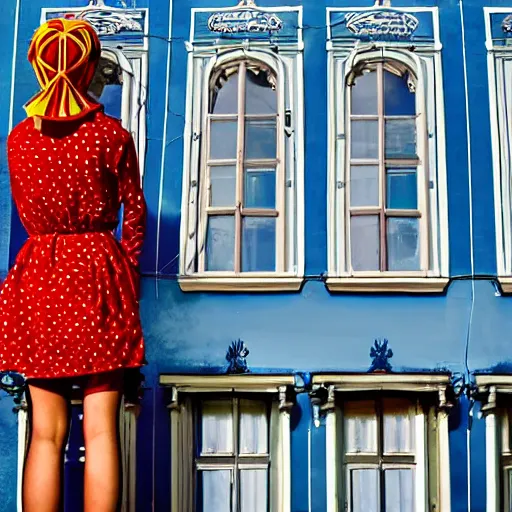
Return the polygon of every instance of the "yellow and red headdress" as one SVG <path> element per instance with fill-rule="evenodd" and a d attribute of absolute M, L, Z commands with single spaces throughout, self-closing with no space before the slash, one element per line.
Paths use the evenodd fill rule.
<path fill-rule="evenodd" d="M 94 29 L 86 20 L 71 20 L 58 18 L 51 20 L 42 25 L 34 34 L 28 53 L 28 59 L 33 67 L 42 90 L 25 105 L 25 109 L 29 117 L 36 116 L 48 119 L 61 120 L 80 117 L 102 106 L 87 96 L 87 90 L 93 78 L 101 53 L 101 44 Z"/>

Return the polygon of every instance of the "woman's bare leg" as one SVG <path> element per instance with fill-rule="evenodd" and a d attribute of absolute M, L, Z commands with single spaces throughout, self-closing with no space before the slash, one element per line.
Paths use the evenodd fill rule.
<path fill-rule="evenodd" d="M 57 512 L 60 506 L 62 486 L 61 486 L 63 459 L 63 450 L 68 431 L 69 424 L 68 403 L 66 399 L 57 392 L 29 385 L 30 401 L 30 437 L 29 446 L 24 468 L 23 487 L 23 512 Z"/>
<path fill-rule="evenodd" d="M 85 473 L 84 512 L 115 512 L 118 506 L 120 485 L 120 455 L 118 433 L 118 418 L 121 393 L 117 391 L 103 391 L 87 395 L 84 399 L 84 419 L 83 424 L 85 444 Z"/>

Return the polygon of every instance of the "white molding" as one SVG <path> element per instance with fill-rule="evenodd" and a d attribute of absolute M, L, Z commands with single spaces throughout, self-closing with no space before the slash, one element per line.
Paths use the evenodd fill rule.
<path fill-rule="evenodd" d="M 451 508 L 451 492 L 450 469 L 449 435 L 448 422 L 448 413 L 444 410 L 439 410 L 437 421 L 438 429 L 438 454 L 439 488 L 439 512 L 450 512 Z"/>
<path fill-rule="evenodd" d="M 341 471 L 341 466 L 338 465 L 338 451 L 340 448 L 338 441 L 338 433 L 337 414 L 335 409 L 332 409 L 327 412 L 326 419 L 326 477 L 327 503 L 326 512 L 339 512 L 338 503 L 339 503 L 338 488 L 339 471 Z"/>
<path fill-rule="evenodd" d="M 498 434 L 497 417 L 495 413 L 486 414 L 485 420 L 486 452 L 486 512 L 500 512 L 500 484 L 501 478 L 499 470 Z"/>
<path fill-rule="evenodd" d="M 160 385 L 174 387 L 179 391 L 186 392 L 231 391 L 247 391 L 277 393 L 282 386 L 294 386 L 294 379 L 293 375 L 256 375 L 252 374 L 234 375 L 189 375 L 161 374 L 159 381 Z"/>
<path fill-rule="evenodd" d="M 428 452 L 426 433 L 426 418 L 420 406 L 418 406 L 414 417 L 414 430 L 416 450 L 415 458 L 415 490 L 414 494 L 415 508 L 415 512 L 428 512 L 427 473 L 428 463 L 426 455 Z"/>
<path fill-rule="evenodd" d="M 203 277 L 190 275 L 192 276 L 182 276 L 177 279 L 181 290 L 185 292 L 210 291 L 227 292 L 239 291 L 244 292 L 295 292 L 300 290 L 304 280 L 304 278 L 284 276 L 250 277 L 242 275 L 239 277 Z"/>
<path fill-rule="evenodd" d="M 18 424 L 18 439 L 17 462 L 17 512 L 23 512 L 22 502 L 23 476 L 24 467 L 28 436 L 28 415 L 27 406 L 24 401 L 23 404 L 18 410 L 17 416 Z"/>
<path fill-rule="evenodd" d="M 328 233 L 328 288 L 332 291 L 347 291 L 437 293 L 443 291 L 448 281 L 445 277 L 449 275 L 448 210 L 446 163 L 444 129 L 444 107 L 442 89 L 441 58 L 436 44 L 430 43 L 417 48 L 417 52 L 413 53 L 403 46 L 392 42 L 378 42 L 366 45 L 359 42 L 329 48 L 328 54 L 328 110 L 331 114 L 328 118 L 328 184 L 327 195 Z M 346 113 L 345 105 L 349 100 L 346 93 L 345 78 L 355 64 L 357 59 L 364 61 L 382 56 L 383 51 L 387 58 L 400 61 L 416 74 L 418 82 L 416 101 L 418 113 L 425 113 L 422 129 L 418 129 L 418 149 L 422 165 L 418 165 L 418 188 L 424 183 L 423 189 L 418 191 L 418 207 L 423 214 L 420 232 L 423 273 L 430 278 L 443 276 L 443 280 L 413 281 L 397 283 L 404 273 L 394 272 L 396 278 L 382 286 L 385 281 L 367 282 L 360 280 L 346 281 L 345 275 L 350 273 L 350 241 L 346 199 L 350 192 L 347 171 L 346 153 L 350 136 L 350 124 L 344 125 Z M 338 8 L 327 10 L 339 12 L 372 10 L 372 7 L 348 9 Z M 418 10 L 432 12 L 435 21 L 438 16 L 437 8 L 418 8 Z M 393 277 L 391 272 L 379 272 L 378 278 Z M 424 87 L 427 79 L 436 82 L 434 87 Z M 424 77 L 425 68 L 432 70 L 428 77 Z M 429 181 L 434 182 L 434 188 L 430 190 Z M 338 188 L 338 182 L 343 183 L 343 188 Z M 421 272 L 417 272 L 414 277 L 420 277 Z M 434 136 L 429 137 L 425 131 Z"/>
<path fill-rule="evenodd" d="M 15 86 L 16 72 L 17 46 L 18 46 L 19 19 L 21 3 L 21 0 L 16 0 L 16 6 L 14 24 L 13 47 L 12 55 L 11 76 L 10 100 L 9 121 L 8 126 L 8 130 L 10 133 L 13 127 L 14 109 Z"/>
<path fill-rule="evenodd" d="M 280 476 L 281 484 L 280 495 L 282 499 L 281 506 L 277 512 L 291 512 L 291 440 L 290 413 L 286 410 L 282 410 L 279 414 L 281 442 L 281 448 L 282 452 L 281 457 L 281 465 L 282 471 Z"/>
<path fill-rule="evenodd" d="M 377 373 L 345 374 L 338 374 L 318 374 L 313 376 L 313 384 L 333 385 L 335 391 L 367 391 L 376 390 L 389 391 L 400 390 L 406 392 L 438 392 L 444 390 L 450 383 L 450 376 L 443 374 L 423 373 L 411 374 L 400 373 L 392 374 Z"/>
<path fill-rule="evenodd" d="M 232 45 L 214 45 L 208 48 L 190 45 L 188 67 L 186 124 L 184 142 L 184 160 L 182 194 L 182 211 L 180 231 L 180 275 L 178 280 L 182 291 L 298 291 L 302 285 L 305 266 L 304 152 L 304 120 L 303 57 L 300 45 L 279 45 L 280 51 L 277 55 L 265 44 L 246 45 L 243 41 L 236 40 Z M 204 211 L 205 191 L 203 184 L 204 167 L 200 159 L 197 141 L 191 141 L 192 133 L 201 133 L 201 140 L 207 140 L 207 131 L 205 106 L 209 91 L 209 81 L 212 70 L 232 60 L 251 57 L 261 61 L 275 70 L 279 80 L 279 90 L 283 92 L 280 99 L 280 113 L 284 116 L 284 110 L 290 108 L 292 115 L 292 130 L 290 138 L 285 138 L 283 126 L 281 143 L 284 159 L 284 167 L 278 165 L 276 172 L 280 172 L 281 196 L 286 197 L 285 204 L 281 206 L 287 215 L 284 228 L 277 233 L 276 258 L 277 271 L 264 273 L 204 272 L 204 245 L 206 226 Z M 201 8 L 192 10 L 191 38 L 193 34 L 194 12 L 208 12 L 219 9 Z M 284 8 L 283 11 L 297 11 L 301 17 L 302 8 Z"/>
<path fill-rule="evenodd" d="M 449 278 L 417 277 L 398 277 L 328 277 L 325 283 L 330 292 L 339 292 L 398 293 L 443 293 L 449 282 Z"/>

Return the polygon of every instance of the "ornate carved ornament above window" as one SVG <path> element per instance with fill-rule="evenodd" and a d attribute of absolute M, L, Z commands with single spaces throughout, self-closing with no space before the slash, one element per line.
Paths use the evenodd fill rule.
<path fill-rule="evenodd" d="M 210 31 L 226 34 L 241 33 L 268 33 L 279 32 L 283 27 L 283 22 L 276 13 L 270 13 L 258 8 L 253 0 L 241 0 L 239 4 L 232 9 L 212 14 L 208 21 L 208 27 Z"/>
<path fill-rule="evenodd" d="M 120 40 L 127 41 L 138 46 L 146 46 L 145 36 L 148 32 L 148 22 L 147 9 L 118 8 L 105 5 L 104 0 L 90 0 L 89 4 L 85 7 L 59 8 L 49 8 L 43 9 L 42 21 L 46 21 L 53 18 L 61 17 L 69 19 L 83 19 L 87 21 L 94 27 L 103 43 L 110 40 Z"/>

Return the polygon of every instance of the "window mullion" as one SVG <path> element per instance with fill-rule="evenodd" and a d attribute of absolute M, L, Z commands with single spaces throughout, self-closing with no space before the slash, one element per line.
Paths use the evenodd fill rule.
<path fill-rule="evenodd" d="M 385 512 L 385 474 L 383 469 L 384 455 L 384 421 L 383 400 L 381 396 L 379 396 L 376 401 L 377 427 L 377 451 L 379 458 L 379 484 L 380 508 L 381 512 Z M 379 69 L 383 69 L 381 65 Z"/>
<path fill-rule="evenodd" d="M 245 146 L 245 98 L 246 76 L 246 64 L 243 60 L 240 64 L 239 73 L 238 102 L 238 127 L 236 183 L 236 201 L 235 224 L 235 250 L 234 267 L 235 273 L 241 273 L 242 232 L 242 217 L 241 213 L 243 197 L 244 162 Z"/>
<path fill-rule="evenodd" d="M 380 62 L 378 66 L 377 77 L 378 111 L 378 128 L 379 166 L 379 197 L 380 213 L 379 217 L 380 235 L 380 267 L 381 271 L 387 270 L 386 230 L 386 226 L 385 207 L 386 203 L 385 174 L 385 131 L 384 108 L 384 73 L 383 66 Z"/>

